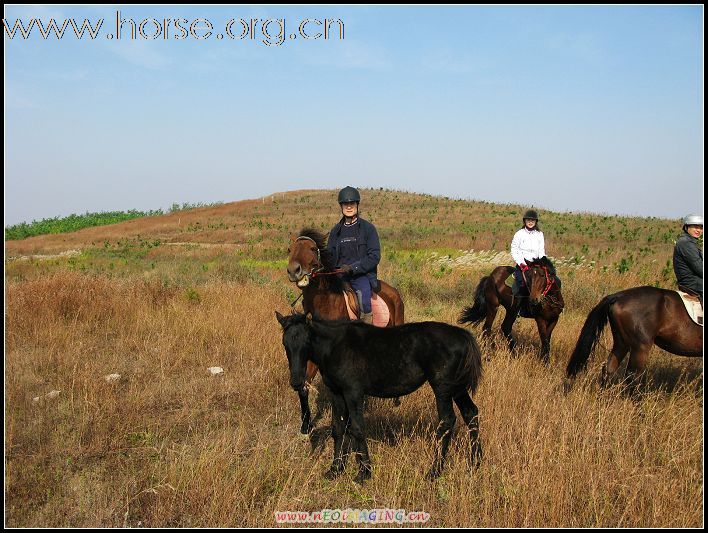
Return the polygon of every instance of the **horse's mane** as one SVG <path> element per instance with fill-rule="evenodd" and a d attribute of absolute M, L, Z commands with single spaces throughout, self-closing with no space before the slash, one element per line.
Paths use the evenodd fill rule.
<path fill-rule="evenodd" d="M 293 312 L 291 314 L 286 316 L 287 327 L 293 325 L 310 323 L 310 320 L 319 324 L 331 327 L 334 326 L 351 324 L 352 320 L 348 318 L 333 319 L 331 320 L 318 317 L 316 313 L 314 313 L 309 316 L 305 313 Z"/>
<path fill-rule="evenodd" d="M 536 259 L 530 262 L 529 265 L 530 266 L 538 265 L 547 268 L 550 275 L 552 276 L 556 276 L 556 269 L 554 265 L 550 259 L 546 256 L 539 259 Z"/>
<path fill-rule="evenodd" d="M 313 240 L 316 244 L 318 248 L 322 252 L 326 247 L 327 237 L 316 229 L 310 227 L 306 227 L 301 229 L 297 237 L 306 237 Z"/>

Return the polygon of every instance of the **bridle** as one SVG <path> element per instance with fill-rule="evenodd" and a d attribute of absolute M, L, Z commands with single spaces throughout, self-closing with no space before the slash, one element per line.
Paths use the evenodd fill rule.
<path fill-rule="evenodd" d="M 542 293 L 542 295 L 539 301 L 546 297 L 549 292 L 554 285 L 555 281 L 550 275 L 548 271 L 548 267 L 544 266 L 541 266 L 545 276 L 546 280 L 546 286 Z M 522 275 L 527 286 L 530 288 L 531 286 L 527 278 L 526 277 L 526 273 L 522 271 Z"/>
<path fill-rule="evenodd" d="M 312 268 L 310 272 L 305 274 L 305 276 L 314 277 L 318 274 L 317 273 L 324 269 L 324 267 L 321 263 L 321 253 L 318 245 L 316 241 L 309 237 L 300 235 L 296 238 L 295 242 L 302 240 L 306 240 L 310 241 L 314 244 L 317 251 L 317 262 Z"/>
<path fill-rule="evenodd" d="M 321 251 L 316 241 L 310 237 L 301 235 L 295 239 L 295 242 L 305 240 L 312 242 L 317 250 L 317 262 L 312 267 L 310 271 L 305 273 L 301 279 L 306 278 L 310 278 L 314 279 L 318 277 L 334 275 L 344 273 L 344 271 L 340 269 L 336 269 L 328 272 L 324 272 L 324 266 L 321 261 Z M 305 294 L 301 292 L 300 296 L 290 305 L 294 307 L 298 300 Z"/>

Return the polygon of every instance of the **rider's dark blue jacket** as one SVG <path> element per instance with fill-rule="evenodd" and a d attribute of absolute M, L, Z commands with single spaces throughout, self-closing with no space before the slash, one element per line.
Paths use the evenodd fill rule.
<path fill-rule="evenodd" d="M 353 276 L 365 274 L 369 280 L 372 288 L 377 289 L 377 266 L 380 260 L 381 255 L 380 250 L 380 243 L 377 231 L 373 224 L 359 217 L 358 220 L 357 250 L 359 259 L 351 264 Z M 337 267 L 341 266 L 339 262 L 340 260 L 339 237 L 344 221 L 344 217 L 331 229 L 327 247 Z"/>

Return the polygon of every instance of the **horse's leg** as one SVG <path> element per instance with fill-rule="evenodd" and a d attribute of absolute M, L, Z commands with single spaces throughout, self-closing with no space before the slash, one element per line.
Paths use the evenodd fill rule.
<path fill-rule="evenodd" d="M 549 322 L 540 317 L 536 317 L 536 321 L 541 342 L 541 348 L 540 357 L 544 364 L 549 365 L 550 359 L 551 334 L 557 322 L 557 319 Z"/>
<path fill-rule="evenodd" d="M 334 456 L 332 465 L 325 474 L 326 478 L 332 480 L 341 474 L 346 466 L 346 462 L 343 443 L 348 422 L 348 415 L 345 401 L 342 395 L 332 392 L 333 396 L 332 401 L 332 435 L 334 442 Z"/>
<path fill-rule="evenodd" d="M 365 480 L 370 478 L 372 469 L 367 445 L 364 425 L 363 404 L 363 396 L 357 395 L 345 396 L 350 418 L 349 432 L 353 441 L 357 461 L 359 464 L 359 472 L 355 479 L 357 483 L 362 484 Z"/>
<path fill-rule="evenodd" d="M 498 305 L 492 305 L 489 301 L 487 304 L 487 314 L 482 330 L 482 337 L 490 336 L 492 326 L 498 311 Z"/>
<path fill-rule="evenodd" d="M 309 406 L 307 385 L 305 385 L 298 392 L 299 399 L 301 408 L 301 424 L 300 433 L 304 434 L 308 434 L 312 430 L 311 419 L 311 412 Z"/>
<path fill-rule="evenodd" d="M 436 442 L 437 444 L 436 457 L 430 470 L 427 475 L 428 479 L 434 479 L 438 477 L 442 470 L 446 456 L 455 422 L 455 417 L 450 396 L 434 389 L 439 419 L 439 423 L 436 433 Z"/>
<path fill-rule="evenodd" d="M 644 372 L 651 348 L 653 344 L 644 343 L 632 347 L 630 350 L 630 357 L 627 368 L 625 380 L 627 384 L 629 394 L 633 396 L 637 392 L 637 388 L 644 376 Z"/>
<path fill-rule="evenodd" d="M 311 413 L 308 398 L 308 390 L 307 385 L 311 383 L 319 368 L 310 361 L 307 362 L 306 379 L 306 384 L 298 393 L 301 409 L 301 427 L 300 432 L 303 434 L 307 434 L 311 432 L 313 428 L 311 421 Z"/>
<path fill-rule="evenodd" d="M 478 467 L 482 458 L 482 448 L 479 436 L 479 426 L 478 409 L 466 391 L 455 398 L 453 398 L 468 428 L 471 441 L 471 459 L 473 467 Z"/>
<path fill-rule="evenodd" d="M 512 334 L 512 328 L 517 316 L 518 312 L 518 305 L 510 305 L 509 307 L 505 306 L 506 312 L 501 328 L 502 332 L 508 341 L 509 345 L 509 350 L 514 351 L 516 344 Z"/>
<path fill-rule="evenodd" d="M 612 349 L 605 364 L 603 365 L 601 375 L 601 387 L 605 388 L 609 386 L 610 382 L 620 366 L 621 362 L 629 351 L 629 349 L 623 341 L 617 337 L 615 337 Z"/>

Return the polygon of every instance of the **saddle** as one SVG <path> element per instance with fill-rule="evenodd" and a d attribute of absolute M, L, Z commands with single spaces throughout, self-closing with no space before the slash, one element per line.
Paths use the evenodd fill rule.
<path fill-rule="evenodd" d="M 382 298 L 373 292 L 371 302 L 372 306 L 373 320 L 373 325 L 380 327 L 387 327 L 390 317 L 390 312 L 387 305 Z M 353 290 L 349 289 L 343 292 L 349 316 L 351 320 L 356 320 L 360 319 L 361 307 L 357 294 Z"/>
<path fill-rule="evenodd" d="M 685 292 L 679 289 L 677 292 L 683 301 L 686 311 L 694 322 L 703 327 L 703 309 L 700 298 L 699 296 Z"/>

